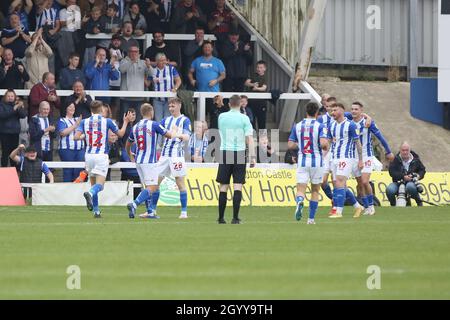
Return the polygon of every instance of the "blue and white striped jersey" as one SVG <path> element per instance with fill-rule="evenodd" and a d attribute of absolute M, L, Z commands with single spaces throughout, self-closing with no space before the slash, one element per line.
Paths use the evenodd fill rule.
<path fill-rule="evenodd" d="M 186 116 L 182 115 L 177 118 L 175 118 L 172 116 L 166 118 L 161 121 L 161 125 L 166 128 L 170 131 L 173 126 L 178 127 L 178 134 L 186 134 L 190 136 L 192 131 L 191 126 L 191 122 Z M 175 139 L 171 139 L 165 138 L 162 151 L 162 156 L 171 157 L 184 157 L 184 143 L 181 139 L 177 138 Z"/>
<path fill-rule="evenodd" d="M 290 135 L 289 140 L 299 144 L 298 165 L 302 167 L 323 167 L 322 150 L 320 144 L 320 139 L 329 137 L 327 135 L 328 131 L 325 124 L 321 123 L 314 119 L 305 119 L 293 127 Z"/>
<path fill-rule="evenodd" d="M 108 141 L 109 129 L 114 133 L 118 133 L 119 129 L 115 123 L 109 118 L 105 118 L 98 114 L 94 114 L 90 118 L 82 120 L 77 130 L 85 134 L 86 148 L 86 154 L 109 154 L 109 145 Z"/>
<path fill-rule="evenodd" d="M 336 121 L 332 124 L 330 129 L 328 132 L 328 138 L 333 141 L 331 152 L 332 152 L 333 159 L 353 159 L 357 157 L 356 150 L 356 146 L 355 141 L 360 137 L 359 127 L 352 121 L 345 119 L 343 122 L 339 123 Z"/>
<path fill-rule="evenodd" d="M 320 123 L 322 123 L 329 129 L 331 126 L 335 121 L 335 120 L 330 114 L 326 113 L 324 114 L 319 116 L 317 120 Z M 344 115 L 348 120 L 353 120 L 353 117 L 351 113 L 349 112 L 345 112 Z"/>
<path fill-rule="evenodd" d="M 154 67 L 152 76 L 149 77 L 150 80 L 154 81 L 155 85 L 154 86 L 154 91 L 161 92 L 167 92 L 172 90 L 175 86 L 175 78 L 180 77 L 178 71 L 171 65 L 167 64 L 163 69 L 159 69 L 158 67 Z M 167 100 L 167 98 L 158 98 L 163 101 Z M 158 81 L 154 80 L 158 79 Z"/>
<path fill-rule="evenodd" d="M 50 134 L 51 133 L 47 132 L 43 134 L 41 138 L 41 145 L 42 151 L 47 152 L 45 151 L 50 151 L 51 143 Z M 49 121 L 48 117 L 41 117 L 37 114 L 38 115 L 33 116 L 39 120 L 39 122 L 41 130 L 45 131 L 49 126 Z"/>
<path fill-rule="evenodd" d="M 167 134 L 167 129 L 157 122 L 147 119 L 143 119 L 135 125 L 132 129 L 128 140 L 131 142 L 135 142 L 137 147 L 135 157 L 136 163 L 141 164 L 157 163 L 157 142 L 158 134 L 163 135 Z"/>
<path fill-rule="evenodd" d="M 373 120 L 369 128 L 366 127 L 366 119 L 362 118 L 359 122 L 354 122 L 358 127 L 360 131 L 360 139 L 362 147 L 362 156 L 365 158 L 374 156 L 372 138 L 372 134 L 376 136 L 377 138 L 382 144 L 385 150 L 386 154 L 391 153 L 390 147 Z"/>
<path fill-rule="evenodd" d="M 209 144 L 209 140 L 207 135 L 205 134 L 202 139 L 197 138 L 196 134 L 192 134 L 192 135 L 189 141 L 190 155 L 193 156 L 195 155 L 197 150 L 198 150 L 198 156 L 204 157 L 206 153 Z"/>
<path fill-rule="evenodd" d="M 84 149 L 84 141 L 76 141 L 74 140 L 75 130 L 68 135 L 64 137 L 60 136 L 59 145 L 59 149 L 64 150 L 80 150 Z M 57 132 L 61 132 L 68 128 L 73 126 L 79 118 L 74 118 L 70 119 L 66 117 L 64 118 L 60 118 L 57 125 Z"/>

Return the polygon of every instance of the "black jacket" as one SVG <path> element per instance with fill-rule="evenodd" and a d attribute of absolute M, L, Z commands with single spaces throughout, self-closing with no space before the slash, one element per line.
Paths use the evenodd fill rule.
<path fill-rule="evenodd" d="M 0 89 L 6 89 L 10 88 L 17 89 L 23 89 L 25 82 L 29 81 L 30 78 L 25 68 L 23 73 L 20 72 L 18 66 L 23 64 L 18 62 L 14 62 L 12 66 L 8 70 L 6 74 L 4 69 L 5 65 L 3 60 L 0 64 Z"/>
<path fill-rule="evenodd" d="M 29 125 L 30 141 L 30 145 L 33 145 L 36 149 L 38 156 L 42 156 L 42 150 L 41 139 L 44 133 L 40 126 L 39 119 L 36 117 L 32 117 L 30 122 Z M 50 132 L 50 151 L 54 150 L 53 149 L 53 140 L 56 136 L 56 129 L 54 132 Z M 53 118 L 49 117 L 49 125 L 51 125 L 56 126 Z"/>
<path fill-rule="evenodd" d="M 79 117 L 81 114 L 83 119 L 85 119 L 89 118 L 92 114 L 90 109 L 90 105 L 92 101 L 92 97 L 90 95 L 86 95 L 86 100 L 79 103 L 75 105 L 75 112 L 74 117 Z M 65 115 L 67 107 L 78 99 L 78 95 L 73 94 L 72 95 L 67 97 L 65 103 L 65 107 L 63 111 L 62 110 L 62 115 Z"/>
<path fill-rule="evenodd" d="M 399 152 L 395 158 L 392 162 L 389 167 L 389 173 L 393 180 L 393 182 L 397 182 L 403 179 L 405 175 L 416 173 L 419 175 L 419 179 L 423 179 L 426 173 L 426 169 L 419 157 L 414 151 L 410 151 L 414 158 L 410 164 L 409 169 L 407 172 L 403 166 L 402 160 Z"/>
<path fill-rule="evenodd" d="M 21 131 L 20 119 L 27 117 L 27 111 L 23 108 L 17 109 L 19 110 L 14 110 L 14 104 L 11 104 L 2 102 L 0 105 L 0 133 L 9 134 L 19 134 Z"/>
<path fill-rule="evenodd" d="M 248 78 L 248 72 L 247 68 L 253 61 L 253 56 L 251 50 L 245 51 L 244 49 L 245 43 L 241 41 L 239 43 L 238 49 L 236 52 L 234 45 L 227 39 L 221 46 L 220 54 L 226 68 L 227 78 Z"/>

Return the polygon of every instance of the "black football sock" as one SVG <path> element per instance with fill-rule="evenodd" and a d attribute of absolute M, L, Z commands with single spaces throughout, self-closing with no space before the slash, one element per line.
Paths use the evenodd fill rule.
<path fill-rule="evenodd" d="M 234 219 L 238 219 L 239 218 L 239 214 L 242 197 L 242 191 L 234 191 L 233 202 L 233 217 Z"/>
<path fill-rule="evenodd" d="M 219 197 L 219 220 L 223 220 L 224 218 L 225 211 L 227 203 L 227 192 L 220 192 Z"/>

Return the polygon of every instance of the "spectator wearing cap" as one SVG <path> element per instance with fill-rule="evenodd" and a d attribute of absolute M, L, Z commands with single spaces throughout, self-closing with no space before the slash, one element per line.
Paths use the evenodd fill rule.
<path fill-rule="evenodd" d="M 0 104 L 0 141 L 2 153 L 1 160 L 1 167 L 8 167 L 9 154 L 15 149 L 19 142 L 19 136 L 21 129 L 20 119 L 25 118 L 27 114 L 22 101 L 20 101 L 13 90 L 9 88 L 6 92 Z"/>
<path fill-rule="evenodd" d="M 30 126 L 30 145 L 33 145 L 36 149 L 40 158 L 45 161 L 53 161 L 53 140 L 56 136 L 56 128 L 52 117 L 50 117 L 50 104 L 46 101 L 42 101 L 39 106 L 39 113 L 31 117 Z"/>
<path fill-rule="evenodd" d="M 27 148 L 22 144 L 12 151 L 10 155 L 10 159 L 16 163 L 20 183 L 42 183 L 42 173 L 46 176 L 50 183 L 54 183 L 54 178 L 52 173 L 47 166 L 43 160 L 38 157 L 38 153 L 35 147 L 31 146 Z"/>
<path fill-rule="evenodd" d="M 144 55 L 145 59 L 149 59 L 152 65 L 156 65 L 156 55 L 159 53 L 164 53 L 167 58 L 169 64 L 175 67 L 178 67 L 180 59 L 180 51 L 178 45 L 170 45 L 165 42 L 165 33 L 161 30 L 153 33 L 153 38 L 152 45 L 146 50 Z"/>
<path fill-rule="evenodd" d="M 223 90 L 227 92 L 244 92 L 244 84 L 248 75 L 248 66 L 252 64 L 253 60 L 253 56 L 250 44 L 240 40 L 239 34 L 237 30 L 232 30 L 228 36 L 228 40 L 224 41 L 219 51 L 227 72 L 227 76 L 224 81 Z"/>
<path fill-rule="evenodd" d="M 50 115 L 53 115 L 54 110 L 57 109 L 59 110 L 61 105 L 60 96 L 59 98 L 56 91 L 55 82 L 55 76 L 50 72 L 45 72 L 42 77 L 42 81 L 32 87 L 30 91 L 29 100 L 29 104 L 28 115 L 29 119 L 35 115 L 39 113 L 39 110 L 41 102 L 44 101 L 48 102 L 50 109 Z"/>
<path fill-rule="evenodd" d="M 44 73 L 49 72 L 49 59 L 53 54 L 53 52 L 49 45 L 46 43 L 42 37 L 42 29 L 40 29 L 32 35 L 32 41 L 31 45 L 27 48 L 25 52 L 26 58 L 26 66 L 30 79 L 26 84 L 26 88 L 30 89 L 40 81 Z"/>
<path fill-rule="evenodd" d="M 79 53 L 74 52 L 69 55 L 69 65 L 61 70 L 60 75 L 59 81 L 59 85 L 62 90 L 71 90 L 73 85 L 77 81 L 81 81 L 84 87 L 86 84 L 86 79 L 84 73 L 79 69 L 80 57 Z"/>
<path fill-rule="evenodd" d="M 9 18 L 9 23 L 10 27 L 2 30 L 0 38 L 1 44 L 3 47 L 11 49 L 13 53 L 16 58 L 23 59 L 25 55 L 25 51 L 28 46 L 32 41 L 27 30 L 22 26 L 19 15 L 15 14 L 11 14 Z"/>
<path fill-rule="evenodd" d="M 141 14 L 140 10 L 140 6 L 138 2 L 134 1 L 133 1 L 130 5 L 129 9 L 127 13 L 124 17 L 124 22 L 131 22 L 134 30 L 134 35 L 138 37 L 143 35 L 146 31 L 147 29 L 147 25 L 145 17 Z"/>
<path fill-rule="evenodd" d="M 206 27 L 206 16 L 203 12 L 199 6 L 197 6 L 194 0 L 181 0 L 176 7 L 174 12 L 173 23 L 174 32 L 181 34 L 190 34 L 195 33 L 196 28 L 199 26 Z"/>
<path fill-rule="evenodd" d="M 6 89 L 10 88 L 19 89 L 23 89 L 25 82 L 29 80 L 29 76 L 25 68 L 22 63 L 15 61 L 13 53 L 11 49 L 8 48 L 3 50 L 3 54 L 0 60 L 0 89 Z"/>

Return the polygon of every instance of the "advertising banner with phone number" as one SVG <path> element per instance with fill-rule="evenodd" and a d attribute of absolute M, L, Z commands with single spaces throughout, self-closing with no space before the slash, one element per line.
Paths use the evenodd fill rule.
<path fill-rule="evenodd" d="M 247 182 L 244 186 L 243 191 L 243 206 L 295 206 L 296 182 L 296 169 L 277 168 L 266 168 L 264 169 L 247 169 Z M 219 191 L 219 187 L 215 180 L 217 172 L 217 168 L 189 168 L 186 183 L 190 206 L 217 206 Z M 450 173 L 427 173 L 425 178 L 420 183 L 424 186 L 424 191 L 421 195 L 423 200 L 437 204 L 446 205 L 450 205 Z M 390 206 L 385 192 L 388 185 L 393 181 L 387 172 L 376 172 L 372 174 L 372 179 L 375 189 L 374 191 L 382 206 Z M 161 190 L 160 205 L 179 205 L 179 194 L 174 180 L 170 179 L 165 179 L 161 186 Z M 320 205 L 330 206 L 330 202 L 322 192 L 320 195 Z M 349 188 L 356 192 L 356 180 L 352 179 L 348 182 Z M 307 201 L 310 197 L 310 191 L 308 188 Z M 231 193 L 229 193 L 229 200 L 231 200 Z M 415 201 L 412 201 L 412 205 L 415 206 Z"/>

